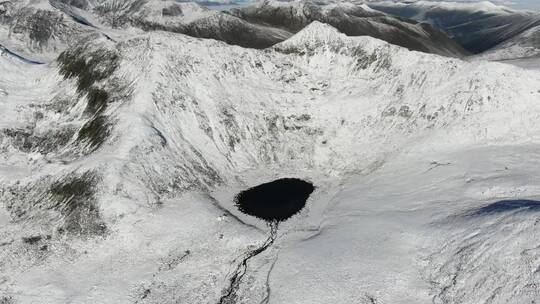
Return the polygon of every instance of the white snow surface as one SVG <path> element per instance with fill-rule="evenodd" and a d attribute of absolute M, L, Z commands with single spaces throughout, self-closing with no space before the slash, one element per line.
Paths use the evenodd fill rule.
<path fill-rule="evenodd" d="M 470 62 L 411 51 L 368 37 L 348 37 L 317 21 L 289 39 L 268 50 L 253 50 L 173 33 L 154 32 L 131 36 L 117 43 L 101 40 L 94 45 L 116 51 L 121 61 L 113 76 L 130 84 L 133 91 L 127 102 L 115 104 L 105 112 L 115 124 L 106 142 L 95 152 L 73 156 L 69 145 L 53 153 L 19 150 L 7 136 L 1 135 L 0 204 L 0 303 L 217 303 L 241 254 L 267 238 L 267 224 L 237 211 L 232 200 L 237 191 L 280 177 L 297 177 L 312 181 L 317 188 L 301 213 L 280 225 L 276 244 L 249 262 L 246 276 L 237 293 L 236 303 L 532 303 L 540 297 L 538 288 L 540 256 L 536 210 L 523 208 L 484 214 L 473 211 L 502 199 L 532 199 L 540 197 L 539 177 L 540 163 L 540 73 L 498 63 Z M 67 123 L 80 129 L 86 97 L 75 93 L 75 81 L 59 75 L 56 65 L 27 65 L 5 54 L 0 59 L 0 115 L 0 127 L 38 132 Z M 102 176 L 96 203 L 108 232 L 97 237 L 57 234 L 58 219 L 53 212 L 30 207 L 25 221 L 15 220 L 13 208 L 25 207 L 26 201 L 9 201 L 9 190 L 26 185 L 36 188 L 72 173 L 92 170 Z M 60 111 L 50 106 L 65 98 L 77 101 L 67 110 Z M 22 240 L 35 235 L 50 235 L 33 244 Z"/>

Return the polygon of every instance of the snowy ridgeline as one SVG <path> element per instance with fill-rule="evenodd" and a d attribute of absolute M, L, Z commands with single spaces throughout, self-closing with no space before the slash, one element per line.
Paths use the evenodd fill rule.
<path fill-rule="evenodd" d="M 280 226 L 274 244 L 247 264 L 246 272 L 230 300 L 239 303 L 533 303 L 538 297 L 540 250 L 535 202 L 496 203 L 506 199 L 533 199 L 538 196 L 540 74 L 497 63 L 470 62 L 411 51 L 368 37 L 347 37 L 330 26 L 315 22 L 289 39 L 267 50 L 253 50 L 167 32 L 134 33 L 116 42 L 101 36 L 69 48 L 53 64 L 31 65 L 3 53 L 0 62 L 0 126 L 0 203 L 0 303 L 219 303 L 243 254 L 265 243 L 269 226 L 236 210 L 232 199 L 239 190 L 280 177 L 297 177 L 311 181 L 316 187 L 304 210 Z"/>
<path fill-rule="evenodd" d="M 213 39 L 244 47 L 260 49 L 272 46 L 287 39 L 312 22 L 317 21 L 332 25 L 342 32 L 350 36 L 371 36 L 414 50 L 454 57 L 463 57 L 469 53 L 441 31 L 428 24 L 396 18 L 369 8 L 365 4 L 341 3 L 317 3 L 310 1 L 281 2 L 276 0 L 259 2 L 225 11 L 207 8 L 202 3 L 175 1 L 121 0 L 21 0 L 0 2 L 0 46 L 29 59 L 36 61 L 53 61 L 59 53 L 66 49 L 76 46 L 80 42 L 89 41 L 101 36 L 113 41 L 121 41 L 147 31 L 165 31 L 184 34 L 194 37 Z"/>

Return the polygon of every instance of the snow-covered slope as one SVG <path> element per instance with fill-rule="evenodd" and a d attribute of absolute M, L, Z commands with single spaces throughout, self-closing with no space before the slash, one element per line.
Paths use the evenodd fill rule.
<path fill-rule="evenodd" d="M 540 26 L 535 26 L 512 38 L 492 49 L 479 55 L 482 59 L 491 60 L 502 60 L 523 59 L 533 57 L 538 57 L 540 54 Z"/>
<path fill-rule="evenodd" d="M 0 74 L 1 137 L 0 196 L 0 299 L 7 303 L 135 303 L 217 303 L 230 291 L 223 303 L 430 303 L 477 303 L 490 299 L 491 303 L 526 302 L 538 296 L 535 284 L 539 259 L 534 210 L 503 208 L 498 213 L 482 212 L 481 207 L 503 198 L 539 196 L 536 173 L 540 106 L 538 102 L 540 74 L 497 63 L 473 63 L 411 51 L 368 37 L 349 37 L 317 21 L 271 49 L 255 50 L 168 32 L 148 32 L 115 43 L 102 37 L 67 49 L 53 65 L 29 65 L 5 54 L 0 59 L 7 72 Z M 318 188 L 302 212 L 280 226 L 275 244 L 251 261 L 238 289 L 230 290 L 230 280 L 243 254 L 266 240 L 267 224 L 239 213 L 231 200 L 238 190 L 285 175 L 311 180 Z"/>
<path fill-rule="evenodd" d="M 35 1 L 21 0 L 19 1 L 4 1 L 0 2 L 0 45 L 14 52 L 34 59 L 40 61 L 46 61 L 54 59 L 58 54 L 71 44 L 93 33 L 89 28 L 76 22 L 71 18 L 63 13 L 52 7 L 48 1 Z"/>

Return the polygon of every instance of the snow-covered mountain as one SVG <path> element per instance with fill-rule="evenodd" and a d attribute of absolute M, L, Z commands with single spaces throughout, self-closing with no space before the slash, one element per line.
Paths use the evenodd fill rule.
<path fill-rule="evenodd" d="M 333 25 L 343 32 L 351 36 L 368 35 L 415 50 L 451 56 L 462 56 L 466 53 L 462 48 L 440 31 L 426 24 L 418 24 L 409 20 L 401 20 L 370 9 L 365 4 L 356 4 L 349 2 L 328 4 L 302 0 L 288 2 L 276 1 L 262 1 L 227 12 L 211 10 L 196 3 L 181 3 L 170 1 L 131 0 L 132 5 L 124 5 L 121 9 L 93 10 L 105 15 L 113 11 L 115 23 L 109 22 L 115 27 L 127 24 L 146 30 L 164 30 L 186 34 L 194 37 L 211 38 L 246 47 L 263 48 L 271 46 L 288 38 L 313 21 L 319 21 Z"/>
<path fill-rule="evenodd" d="M 361 36 L 365 35 L 377 38 L 414 50 L 456 57 L 464 56 L 468 53 L 454 41 L 450 39 L 441 31 L 427 24 L 404 19 L 397 19 L 369 8 L 364 4 L 354 4 L 350 2 L 343 2 L 323 4 L 309 1 L 292 1 L 288 2 L 276 1 L 262 1 L 252 5 L 231 10 L 233 14 L 253 23 L 263 25 L 268 25 L 279 28 L 295 33 L 312 22 L 317 21 L 331 25 L 349 36 Z"/>
<path fill-rule="evenodd" d="M 208 9 L 195 2 L 180 3 L 173 1 L 155 2 L 147 1 L 139 1 L 140 4 L 125 11 L 123 17 L 126 23 L 146 31 L 157 30 L 162 30 L 186 34 L 195 37 L 217 39 L 235 45 L 254 48 L 263 48 L 271 46 L 291 36 L 291 34 L 283 30 L 266 26 L 252 24 L 242 19 L 224 12 Z"/>
<path fill-rule="evenodd" d="M 0 62 L 0 158 L 0 301 L 7 303 L 307 303 L 489 303 L 530 302 L 537 298 L 538 264 L 540 256 L 534 203 L 496 203 L 502 199 L 538 197 L 539 90 L 540 74 L 498 63 L 472 62 L 413 51 L 370 37 L 349 37 L 327 24 L 313 22 L 285 41 L 263 51 L 165 31 L 136 32 L 118 29 L 114 40 L 98 34 L 69 46 L 54 63 L 35 65 L 3 52 Z M 301 212 L 279 226 L 274 244 L 249 262 L 240 285 L 230 284 L 243 255 L 266 241 L 269 227 L 263 222 L 237 211 L 232 199 L 241 189 L 277 178 L 293 176 L 311 181 L 317 188 Z"/>
<path fill-rule="evenodd" d="M 476 3 L 425 1 L 404 2 L 392 1 L 383 1 L 379 2 L 370 2 L 369 7 L 394 15 L 429 23 L 447 33 L 469 51 L 476 54 L 490 49 L 521 34 L 529 29 L 540 25 L 540 17 L 538 13 L 514 10 L 485 1 Z"/>
<path fill-rule="evenodd" d="M 109 0 L 76 1 L 58 0 L 22 0 L 20 1 L 5 1 L 0 4 L 0 21 L 3 25 L 1 38 L 5 48 L 17 54 L 40 61 L 49 61 L 79 39 L 88 40 L 88 35 L 103 35 L 113 40 L 122 40 L 127 33 L 136 35 L 142 31 L 152 31 L 159 30 L 180 33 L 199 38 L 209 38 L 224 41 L 230 44 L 262 49 L 276 44 L 288 38 L 313 21 L 319 21 L 331 24 L 346 34 L 354 36 L 368 35 L 415 50 L 455 57 L 463 56 L 468 53 L 442 32 L 426 24 L 419 24 L 414 21 L 394 18 L 372 10 L 362 4 L 345 3 L 337 4 L 322 4 L 303 0 L 286 3 L 275 1 L 266 1 L 229 12 L 212 10 L 194 2 L 186 2 L 151 0 L 129 0 L 125 1 Z M 268 22 L 274 13 L 293 23 L 288 25 Z"/>

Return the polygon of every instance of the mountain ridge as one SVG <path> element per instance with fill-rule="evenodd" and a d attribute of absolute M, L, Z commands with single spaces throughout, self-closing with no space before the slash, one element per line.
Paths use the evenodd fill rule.
<path fill-rule="evenodd" d="M 297 22 L 301 27 L 287 28 L 258 21 L 256 15 L 249 17 L 250 12 L 258 11 L 263 12 L 277 3 L 276 1 L 265 2 L 227 12 L 208 9 L 196 3 L 190 2 L 135 0 L 120 2 L 113 0 L 77 2 L 55 0 L 31 2 L 26 0 L 17 3 L 9 1 L 1 4 L 4 8 L 0 10 L 0 20 L 3 24 L 4 36 L 0 36 L 5 47 L 24 57 L 34 57 L 41 61 L 50 61 L 63 50 L 79 39 L 93 39 L 85 37 L 102 35 L 114 40 L 120 40 L 143 31 L 159 30 L 182 33 L 195 37 L 221 40 L 234 45 L 260 49 L 272 46 L 288 38 L 312 21 L 326 22 L 353 36 L 370 35 L 416 50 L 456 57 L 465 56 L 466 52 L 443 33 L 425 24 L 415 24 L 411 21 L 387 16 L 382 13 L 371 10 L 366 6 L 349 3 L 339 4 L 319 4 L 308 1 L 300 1 L 296 4 L 279 4 L 280 9 L 286 9 L 287 5 L 301 9 L 306 8 L 307 15 L 296 14 Z M 24 23 L 16 35 L 11 35 L 9 29 L 22 22 Z M 53 15 L 56 21 L 52 22 Z"/>

